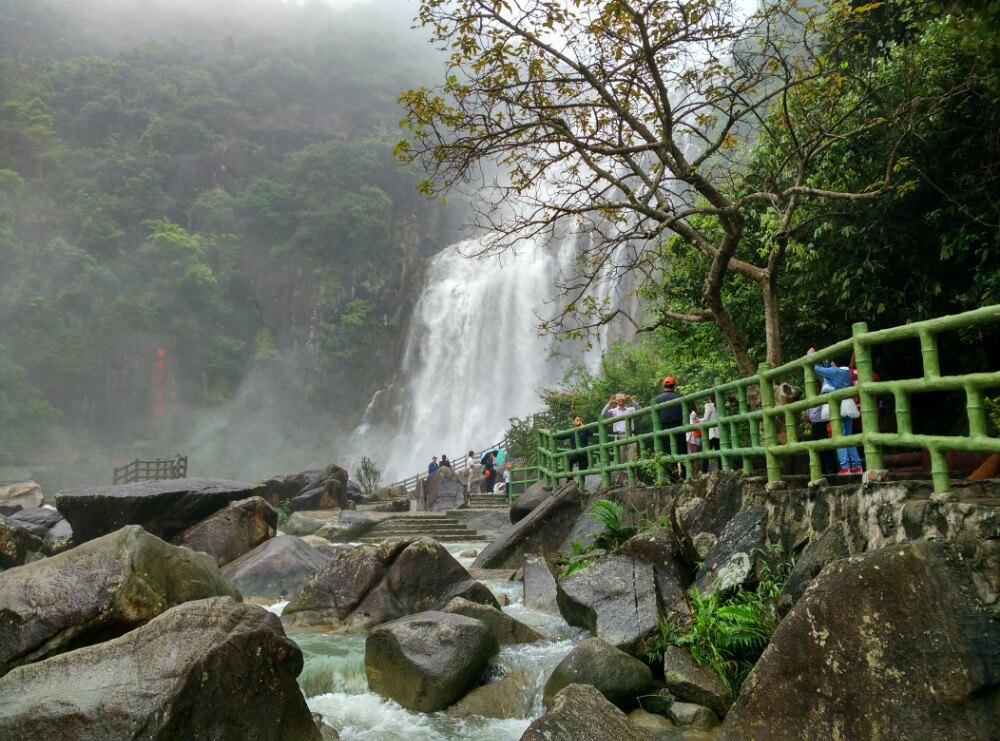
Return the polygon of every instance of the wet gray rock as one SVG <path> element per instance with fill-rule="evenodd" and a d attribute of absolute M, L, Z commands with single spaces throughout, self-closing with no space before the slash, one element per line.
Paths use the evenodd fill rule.
<path fill-rule="evenodd" d="M 557 602 L 562 616 L 570 625 L 585 628 L 614 646 L 633 655 L 641 655 L 646 640 L 657 632 L 660 614 L 659 599 L 653 567 L 649 564 L 628 556 L 610 555 L 562 579 L 557 586 Z"/>
<path fill-rule="evenodd" d="M 552 615 L 560 615 L 557 599 L 557 583 L 552 568 L 544 556 L 526 553 L 523 557 L 523 580 L 524 604 L 526 608 Z"/>
<path fill-rule="evenodd" d="M 719 718 L 724 717 L 733 703 L 733 697 L 716 672 L 709 668 L 697 665 L 686 651 L 675 646 L 669 646 L 663 656 L 664 680 L 667 689 L 679 700 L 706 706 Z"/>
<path fill-rule="evenodd" d="M 459 614 L 479 620 L 489 627 L 494 636 L 500 644 L 512 644 L 529 643 L 544 640 L 544 636 L 536 630 L 515 619 L 496 607 L 475 603 L 460 597 L 456 597 L 445 606 L 442 611 L 446 613 Z"/>
<path fill-rule="evenodd" d="M 206 553 L 214 557 L 219 565 L 223 566 L 244 555 L 275 535 L 278 517 L 277 511 L 261 497 L 254 497 L 235 502 L 210 516 L 205 520 L 187 529 L 174 539 L 174 544 L 185 546 L 197 551 Z"/>
<path fill-rule="evenodd" d="M 286 500 L 291 499 L 299 493 L 305 490 L 309 484 L 316 481 L 320 471 L 308 471 L 299 473 L 274 476 L 260 483 L 262 488 L 260 494 L 268 503 L 277 508 Z"/>
<path fill-rule="evenodd" d="M 585 500 L 573 482 L 560 488 L 524 518 L 503 533 L 480 553 L 473 566 L 477 568 L 521 568 L 524 552 L 552 556 L 556 554 L 582 510 Z"/>
<path fill-rule="evenodd" d="M 682 558 L 682 547 L 673 531 L 666 529 L 658 529 L 636 535 L 629 539 L 615 551 L 616 555 L 632 558 L 648 564 L 653 568 L 660 611 L 664 614 L 672 612 L 682 615 L 688 614 L 689 609 L 681 572 L 678 564 Z"/>
<path fill-rule="evenodd" d="M 276 599 L 290 599 L 318 572 L 331 561 L 331 557 L 316 550 L 296 536 L 277 536 L 266 541 L 251 551 L 225 565 L 220 572 L 233 583 L 246 595 Z"/>
<path fill-rule="evenodd" d="M 416 499 L 418 511 L 431 511 L 435 512 L 459 509 L 465 506 L 466 487 L 450 467 L 443 467 L 433 474 L 417 482 Z"/>
<path fill-rule="evenodd" d="M 698 731 L 709 731 L 719 726 L 719 720 L 713 712 L 707 707 L 693 703 L 683 702 L 673 702 L 668 709 L 668 715 L 677 725 L 683 728 Z"/>
<path fill-rule="evenodd" d="M 23 509 L 5 518 L 9 523 L 24 528 L 37 538 L 43 539 L 49 530 L 64 518 L 58 511 L 45 507 Z"/>
<path fill-rule="evenodd" d="M 24 509 L 40 508 L 44 502 L 44 496 L 41 488 L 35 481 L 27 481 L 0 487 L 0 507 L 5 507 L 15 511 L 19 508 Z"/>
<path fill-rule="evenodd" d="M 580 741 L 584 739 L 605 739 L 619 741 L 649 741 L 652 737 L 648 732 L 631 723 L 625 714 L 611 703 L 593 686 L 586 684 L 570 684 L 554 696 L 549 711 L 533 721 L 522 736 L 520 741 Z"/>
<path fill-rule="evenodd" d="M 954 542 L 915 542 L 878 549 L 827 564 L 779 625 L 768 647 L 743 686 L 720 731 L 720 739 L 773 738 L 929 738 L 952 739 L 994 738 L 1000 735 L 1000 623 L 979 602 L 968 558 Z"/>
<path fill-rule="evenodd" d="M 304 515 L 299 512 L 292 512 L 288 519 L 280 526 L 284 534 L 302 537 L 315 534 L 325 523 L 326 521 Z"/>
<path fill-rule="evenodd" d="M 20 525 L 9 522 L 5 517 L 0 517 L 0 569 L 7 569 L 24 564 L 30 560 L 31 554 L 37 553 L 42 547 L 42 540 Z"/>
<path fill-rule="evenodd" d="M 409 710 L 428 713 L 443 710 L 460 698 L 479 681 L 491 658 L 497 653 L 498 645 L 489 628 L 480 621 L 460 615 L 430 611 L 407 616 L 376 627 L 366 639 L 365 662 L 366 675 L 371 689 L 381 696 L 395 701 Z"/>
<path fill-rule="evenodd" d="M 849 556 L 850 552 L 842 527 L 838 525 L 832 525 L 819 537 L 808 545 L 796 562 L 784 585 L 778 601 L 778 611 L 781 616 L 785 615 L 801 597 L 808 586 L 828 564 Z"/>
<path fill-rule="evenodd" d="M 766 544 L 767 513 L 763 506 L 748 504 L 741 508 L 726 526 L 698 570 L 694 585 L 702 594 L 723 592 L 743 586 L 751 586 L 756 581 L 757 563 Z"/>
<path fill-rule="evenodd" d="M 524 671 L 515 671 L 495 681 L 474 689 L 457 702 L 448 708 L 447 715 L 465 719 L 480 717 L 499 719 L 530 718 L 532 706 L 532 691 L 529 675 Z"/>
<path fill-rule="evenodd" d="M 622 708 L 636 706 L 636 698 L 651 689 L 653 685 L 652 672 L 646 664 L 598 638 L 591 638 L 583 641 L 570 652 L 556 667 L 547 681 L 544 690 L 544 699 L 547 707 L 551 705 L 556 694 L 571 684 L 585 684 L 594 686 L 607 700 Z"/>
<path fill-rule="evenodd" d="M 517 523 L 523 519 L 535 509 L 544 501 L 552 495 L 552 491 L 545 482 L 540 480 L 530 485 L 514 502 L 511 506 L 509 512 L 509 518 L 511 523 Z"/>
<path fill-rule="evenodd" d="M 174 608 L 119 638 L 75 650 L 11 672 L 0 679 L 0 736 L 7 741 L 35 741 L 39 739 L 90 739 L 96 741 L 136 738 L 153 739 L 204 738 L 279 741 L 283 739 L 320 740 L 296 679 L 303 665 L 300 649 L 284 635 L 278 618 L 262 609 L 222 598 L 193 601 Z"/>
<path fill-rule="evenodd" d="M 263 490 L 260 484 L 208 479 L 178 479 L 165 481 L 139 482 L 124 485 L 62 491 L 56 495 L 56 508 L 71 524 L 76 542 L 82 543 L 118 530 L 127 525 L 141 525 L 147 532 L 169 541 L 185 530 L 233 502 L 256 496 Z"/>
<path fill-rule="evenodd" d="M 288 624 L 299 626 L 321 626 L 336 630 L 359 631 L 414 613 L 442 608 L 455 597 L 462 597 L 473 602 L 499 607 L 494 597 L 485 586 L 471 578 L 469 574 L 442 545 L 429 538 L 395 538 L 376 545 L 362 545 L 347 552 L 328 564 L 310 580 L 285 608 L 282 618 Z"/>
<path fill-rule="evenodd" d="M 42 543 L 42 551 L 45 555 L 50 556 L 55 555 L 71 548 L 75 545 L 72 529 L 69 523 L 65 519 L 61 519 L 47 531 Z"/>
<path fill-rule="evenodd" d="M 718 537 L 729 522 L 741 508 L 746 497 L 758 490 L 763 491 L 763 481 L 756 482 L 738 472 L 713 471 L 706 475 L 687 480 L 679 490 L 678 498 L 671 511 L 671 523 L 684 549 L 685 558 L 692 563 L 699 562 L 695 537 L 704 532 Z"/>
<path fill-rule="evenodd" d="M 239 592 L 221 576 L 214 560 L 208 556 L 170 545 L 134 525 L 55 556 L 0 573 L 0 674 L 22 665 L 40 661 L 56 654 L 120 635 L 145 623 L 172 606 L 212 596 L 240 597 Z"/>

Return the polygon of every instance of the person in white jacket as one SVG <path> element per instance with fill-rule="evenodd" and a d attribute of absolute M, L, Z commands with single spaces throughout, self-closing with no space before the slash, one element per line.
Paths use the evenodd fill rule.
<path fill-rule="evenodd" d="M 637 407 L 629 396 L 623 393 L 612 394 L 609 401 L 601 411 L 601 416 L 605 418 L 614 418 L 638 411 Z M 612 429 L 614 440 L 624 440 L 635 432 L 634 419 L 624 420 L 613 421 Z M 616 447 L 619 463 L 635 461 L 637 456 L 637 446 L 634 444 L 620 445 Z M 627 473 L 623 470 L 618 472 L 616 478 L 621 482 L 627 479 Z"/>

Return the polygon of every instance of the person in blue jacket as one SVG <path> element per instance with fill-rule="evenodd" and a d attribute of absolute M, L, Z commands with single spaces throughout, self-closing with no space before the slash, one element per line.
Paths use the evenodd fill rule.
<path fill-rule="evenodd" d="M 440 467 L 436 456 L 433 456 L 431 462 L 428 467 L 428 475 L 434 474 Z"/>
<path fill-rule="evenodd" d="M 851 386 L 853 381 L 852 373 L 846 362 L 839 365 L 837 360 L 830 360 L 823 363 L 814 365 L 814 370 L 822 380 L 820 393 L 824 394 Z M 862 473 L 862 463 L 856 446 L 836 449 L 840 468 L 838 475 L 857 474 Z M 844 435 L 852 434 L 853 420 L 860 415 L 857 405 L 851 397 L 840 402 L 840 418 L 841 430 Z M 836 416 L 830 414 L 830 424 L 836 424 Z M 815 352 L 814 348 L 810 348 L 810 353 Z"/>

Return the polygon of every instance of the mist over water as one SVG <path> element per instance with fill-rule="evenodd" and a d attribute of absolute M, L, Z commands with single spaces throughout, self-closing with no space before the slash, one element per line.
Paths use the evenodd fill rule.
<path fill-rule="evenodd" d="M 444 249 L 432 259 L 426 273 L 425 286 L 413 314 L 400 373 L 391 392 L 392 403 L 379 412 L 380 400 L 377 396 L 350 444 L 356 458 L 366 454 L 382 467 L 386 480 L 397 480 L 423 470 L 433 455 L 459 457 L 470 449 L 480 450 L 502 439 L 511 417 L 528 415 L 540 409 L 540 389 L 560 383 L 571 364 L 594 356 L 580 343 L 560 343 L 537 332 L 538 319 L 552 313 L 558 277 L 572 270 L 578 250 L 575 236 L 544 243 L 520 242 L 516 252 L 481 259 L 466 257 L 482 247 L 476 240 L 467 240 Z"/>

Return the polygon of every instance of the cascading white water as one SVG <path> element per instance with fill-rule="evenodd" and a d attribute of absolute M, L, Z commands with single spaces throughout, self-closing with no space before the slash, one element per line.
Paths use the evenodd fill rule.
<path fill-rule="evenodd" d="M 501 439 L 511 417 L 528 415 L 540 408 L 539 389 L 560 383 L 569 364 L 585 356 L 580 344 L 558 343 L 537 333 L 538 318 L 554 311 L 549 301 L 556 295 L 558 277 L 571 269 L 577 253 L 573 239 L 565 239 L 546 244 L 522 242 L 514 253 L 480 259 L 465 256 L 479 251 L 480 244 L 471 240 L 452 245 L 435 256 L 428 267 L 424 290 L 415 308 L 397 388 L 397 407 L 391 420 L 372 425 L 369 416 L 355 434 L 354 447 L 380 464 L 388 480 L 403 478 L 424 469 L 433 455 L 460 456 L 470 449 L 479 450 Z"/>

